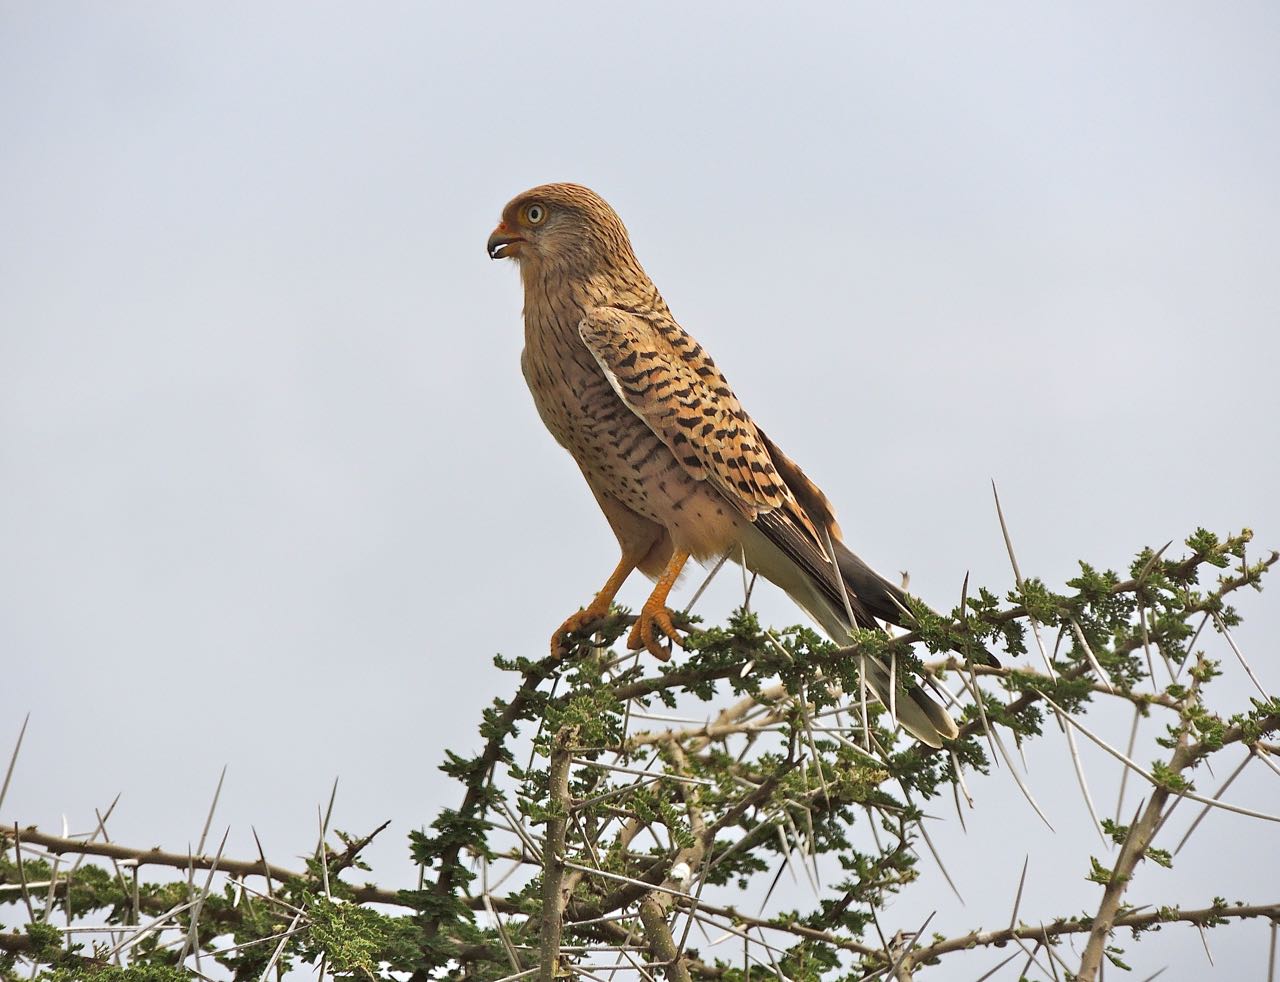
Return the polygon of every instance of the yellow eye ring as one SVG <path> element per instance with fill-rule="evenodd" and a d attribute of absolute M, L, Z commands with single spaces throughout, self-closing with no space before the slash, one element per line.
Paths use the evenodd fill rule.
<path fill-rule="evenodd" d="M 531 226 L 539 224 L 545 220 L 547 212 L 546 208 L 539 204 L 529 204 L 525 210 L 525 220 Z"/>

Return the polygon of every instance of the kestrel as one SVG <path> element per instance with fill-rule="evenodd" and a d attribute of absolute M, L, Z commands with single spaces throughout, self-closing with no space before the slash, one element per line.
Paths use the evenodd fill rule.
<path fill-rule="evenodd" d="M 779 586 L 838 642 L 848 639 L 850 627 L 878 628 L 877 620 L 901 625 L 908 620 L 904 592 L 875 572 L 846 547 L 828 498 L 748 415 L 705 349 L 681 328 L 637 259 L 621 219 L 601 197 L 585 187 L 564 183 L 533 187 L 508 203 L 486 246 L 491 259 L 515 258 L 523 280 L 525 341 L 521 367 L 544 424 L 576 461 L 620 544 L 621 561 L 590 604 L 564 622 L 551 638 L 552 654 L 562 653 L 565 635 L 593 624 L 606 614 L 623 581 L 637 568 L 657 581 L 628 638 L 629 649 L 646 648 L 662 660 L 670 657 L 659 637 L 682 643 L 665 602 L 689 557 L 705 562 L 728 556 Z M 894 699 L 899 722 L 915 737 L 934 748 L 959 734 L 954 720 L 919 684 L 908 681 L 905 698 Z M 890 672 L 882 663 L 867 664 L 867 679 L 883 703 L 890 705 Z"/>

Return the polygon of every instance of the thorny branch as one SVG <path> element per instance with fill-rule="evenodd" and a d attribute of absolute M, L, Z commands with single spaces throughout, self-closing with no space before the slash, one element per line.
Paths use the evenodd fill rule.
<path fill-rule="evenodd" d="M 161 866 L 184 870 L 190 869 L 209 870 L 215 866 L 215 857 L 165 851 L 158 848 L 147 850 L 130 847 L 115 843 L 94 842 L 48 834 L 32 826 L 21 830 L 21 840 L 24 845 L 35 846 L 52 855 L 98 856 L 132 863 L 139 867 Z M 307 882 L 310 874 L 289 869 L 260 860 L 239 860 L 223 857 L 216 863 L 219 871 L 233 877 L 265 876 L 280 882 Z M 351 886 L 352 899 L 356 903 L 373 903 L 397 906 L 410 906 L 399 891 L 387 890 L 371 885 Z M 339 867 L 330 867 L 334 874 L 340 869 L 348 868 L 362 849 L 390 823 L 384 823 L 379 829 L 355 843 L 341 854 Z M 11 894 L 13 888 L 0 886 L 0 902 L 7 899 L 6 890 Z M 0 828 L 0 845 L 14 834 Z"/>
<path fill-rule="evenodd" d="M 1016 938 L 1031 941 L 1092 932 L 1096 922 L 1089 918 L 1063 918 L 1043 924 L 1024 925 L 991 931 L 976 931 L 946 939 L 913 952 L 912 961 L 917 964 L 928 964 L 947 954 L 979 947 L 1001 947 Z M 1230 919 L 1267 918 L 1274 921 L 1280 920 L 1280 904 L 1262 905 L 1237 905 L 1217 904 L 1208 907 L 1188 910 L 1175 907 L 1164 907 L 1154 910 L 1121 914 L 1114 917 L 1112 929 L 1129 928 L 1136 932 L 1163 924 L 1182 923 L 1211 927 Z"/>
<path fill-rule="evenodd" d="M 566 899 L 561 889 L 565 870 L 565 843 L 569 814 L 572 807 L 568 787 L 572 747 L 577 734 L 576 728 L 566 727 L 556 734 L 551 751 L 548 792 L 550 808 L 543 850 L 542 914 L 540 940 L 540 958 L 541 976 L 548 982 L 561 974 L 559 967 L 563 913 Z"/>
<path fill-rule="evenodd" d="M 1089 936 L 1076 977 L 1093 979 L 1120 927 L 1137 931 L 1174 921 L 1208 927 L 1247 916 L 1277 919 L 1277 905 L 1215 905 L 1198 910 L 1134 911 L 1122 899 L 1170 814 L 1189 790 L 1185 773 L 1228 746 L 1243 746 L 1280 777 L 1268 736 L 1280 726 L 1280 704 L 1266 697 L 1229 719 L 1208 711 L 1200 694 L 1219 669 L 1196 645 L 1205 622 L 1223 635 L 1256 687 L 1263 688 L 1227 632 L 1239 619 L 1225 601 L 1238 588 L 1256 587 L 1277 556 L 1247 561 L 1248 532 L 1223 540 L 1198 531 L 1181 560 L 1145 549 L 1125 578 L 1086 567 L 1063 595 L 1021 576 L 1005 607 L 984 590 L 965 597 L 949 618 L 920 609 L 916 629 L 893 639 L 863 631 L 840 649 L 803 630 L 765 632 L 743 611 L 725 627 L 693 634 L 683 662 L 656 669 L 609 648 L 630 619 L 621 612 L 582 634 L 574 659 L 499 662 L 521 676 L 514 696 L 486 711 L 479 754 L 449 756 L 442 768 L 465 785 L 461 805 L 410 838 L 423 881 L 416 891 L 340 882 L 372 835 L 349 841 L 300 872 L 254 860 L 139 849 L 29 829 L 0 835 L 15 859 L 0 861 L 0 903 L 27 903 L 37 923 L 62 899 L 83 917 L 97 908 L 113 923 L 110 945 L 66 953 L 66 943 L 89 925 L 0 933 L 0 956 L 47 965 L 164 964 L 167 931 L 244 977 L 264 977 L 286 962 L 311 959 L 349 977 L 372 977 L 380 963 L 426 980 L 452 964 L 479 978 L 595 978 L 618 969 L 638 978 L 714 979 L 751 973 L 798 980 L 851 971 L 864 978 L 918 978 L 941 959 L 992 945 L 1027 944 L 1028 961 L 1056 973 L 1063 960 L 1050 943 L 1069 934 Z M 1019 743 L 1039 737 L 1045 716 L 1070 730 L 1094 700 L 1117 699 L 1171 721 L 1169 757 L 1152 771 L 1135 770 L 1150 789 L 1131 825 L 1112 831 L 1119 848 L 1112 866 L 1094 869 L 1102 894 L 1095 915 L 1010 925 L 1007 929 L 924 938 L 919 923 L 881 930 L 885 901 L 918 878 L 915 844 L 927 841 L 922 805 L 944 793 L 971 798 L 964 774 L 986 773 L 1002 730 Z M 867 657 L 894 661 L 900 680 L 924 672 L 945 686 L 958 675 L 961 736 L 939 752 L 909 742 L 882 707 L 861 702 L 858 666 Z M 61 855 L 92 856 L 139 868 L 218 869 L 225 893 L 196 896 L 81 868 L 74 882 L 54 865 Z M 768 914 L 774 886 L 786 872 L 817 894 L 812 910 Z M 1046 671 L 1020 664 L 1026 622 L 1060 635 Z M 1009 652 L 996 667 L 971 656 L 998 643 Z M 522 764 L 516 729 L 527 721 L 533 754 Z M 747 889 L 755 916 L 725 901 Z M 411 913 L 406 918 L 374 914 L 370 904 Z M 721 709 L 705 716 L 688 705 L 718 701 Z M 1203 572 L 1224 569 L 1212 587 L 1198 584 Z M 219 930 L 237 943 L 215 950 Z M 321 872 L 341 899 L 324 896 Z M 913 644 L 937 656 L 921 663 Z"/>

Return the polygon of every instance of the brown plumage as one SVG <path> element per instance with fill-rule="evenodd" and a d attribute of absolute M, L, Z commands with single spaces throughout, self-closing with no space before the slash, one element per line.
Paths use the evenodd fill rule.
<path fill-rule="evenodd" d="M 877 620 L 901 625 L 907 618 L 904 593 L 874 572 L 843 545 L 831 505 L 818 487 L 751 420 L 706 351 L 680 327 L 634 255 L 626 229 L 612 208 L 590 189 L 572 184 L 549 184 L 529 190 L 510 201 L 487 245 L 491 258 L 516 258 L 524 285 L 525 346 L 521 365 L 541 418 L 557 441 L 573 455 L 619 541 L 623 557 L 590 606 L 569 618 L 552 637 L 552 652 L 561 652 L 565 634 L 590 625 L 605 614 L 626 577 L 636 568 L 658 580 L 629 637 L 628 645 L 668 658 L 659 636 L 680 642 L 666 606 L 667 596 L 689 556 L 705 561 L 728 555 L 780 586 L 839 642 L 852 626 L 877 627 Z M 953 719 L 914 682 L 896 702 L 899 721 L 915 736 L 934 747 L 958 733 Z M 868 664 L 868 679 L 882 700 L 889 703 L 889 671 L 881 664 Z"/>

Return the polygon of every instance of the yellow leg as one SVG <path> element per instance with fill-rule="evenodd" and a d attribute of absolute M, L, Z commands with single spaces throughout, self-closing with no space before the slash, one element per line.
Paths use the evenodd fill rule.
<path fill-rule="evenodd" d="M 603 618 L 608 612 L 615 596 L 629 575 L 636 567 L 632 559 L 624 555 L 609 578 L 590 604 L 567 619 L 553 634 L 550 647 L 552 658 L 558 658 L 567 653 L 568 648 L 566 636 L 571 633 L 580 631 Z"/>
<path fill-rule="evenodd" d="M 628 648 L 632 650 L 644 648 L 662 661 L 668 661 L 672 653 L 669 648 L 663 648 L 659 643 L 657 631 L 665 634 L 673 643 L 683 647 L 683 640 L 672 623 L 670 610 L 666 606 L 666 600 L 689 557 L 689 552 L 676 549 L 649 598 L 645 602 L 628 638 Z"/>

